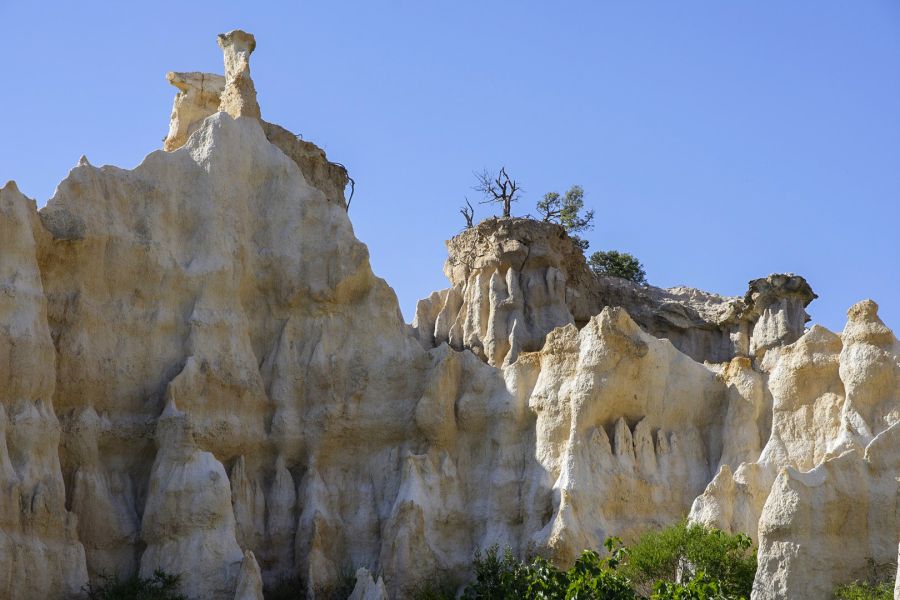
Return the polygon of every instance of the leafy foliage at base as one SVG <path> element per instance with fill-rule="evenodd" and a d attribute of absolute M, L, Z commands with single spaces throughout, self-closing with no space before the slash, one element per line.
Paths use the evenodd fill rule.
<path fill-rule="evenodd" d="M 509 600 L 525 598 L 541 600 L 632 600 L 636 598 L 628 579 L 617 571 L 628 552 L 615 537 L 605 543 L 611 555 L 603 559 L 596 551 L 586 550 L 575 562 L 572 568 L 567 571 L 558 570 L 546 559 L 538 558 L 527 564 L 516 559 L 508 548 L 502 555 L 496 546 L 489 548 L 484 555 L 477 553 L 474 561 L 475 581 L 466 588 L 462 598 L 466 600 Z"/>
<path fill-rule="evenodd" d="M 658 581 L 649 600 L 730 600 L 735 597 L 725 595 L 719 582 L 712 579 L 701 571 L 696 574 L 691 580 L 685 583 Z"/>
<path fill-rule="evenodd" d="M 731 534 L 682 521 L 664 530 L 645 534 L 632 547 L 625 547 L 617 537 L 606 540 L 607 557 L 603 558 L 595 551 L 586 550 L 568 571 L 559 570 L 545 559 L 537 558 L 528 563 L 517 560 L 508 549 L 503 553 L 495 546 L 483 553 L 476 553 L 474 564 L 475 579 L 465 590 L 463 598 L 467 600 L 509 600 L 521 598 L 544 600 L 733 600 L 749 598 L 756 567 L 756 555 L 749 537 L 742 534 Z"/>
<path fill-rule="evenodd" d="M 168 574 L 160 570 L 156 570 L 151 578 L 142 578 L 136 575 L 124 580 L 113 577 L 104 578 L 103 583 L 97 586 L 90 585 L 86 591 L 89 600 L 187 600 L 187 597 L 178 593 L 178 576 Z"/>
<path fill-rule="evenodd" d="M 757 566 L 756 553 L 752 546 L 752 540 L 745 534 L 729 534 L 720 530 L 707 528 L 697 524 L 689 525 L 685 519 L 678 523 L 660 531 L 644 533 L 631 548 L 629 559 L 624 571 L 633 580 L 637 590 L 646 593 L 660 581 L 673 582 L 692 581 L 701 571 L 710 580 L 720 587 L 724 598 L 749 598 Z M 671 596 L 689 598 L 695 596 Z M 699 582 L 695 587 L 700 588 Z"/>
<path fill-rule="evenodd" d="M 893 582 L 888 581 L 884 581 L 879 583 L 861 582 L 855 582 L 848 585 L 841 586 L 836 589 L 834 596 L 835 600 L 893 600 Z"/>

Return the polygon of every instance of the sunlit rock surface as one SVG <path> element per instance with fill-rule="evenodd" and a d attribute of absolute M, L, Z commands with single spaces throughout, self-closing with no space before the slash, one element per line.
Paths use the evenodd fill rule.
<path fill-rule="evenodd" d="M 816 296 L 804 278 L 790 274 L 777 274 L 751 281 L 745 297 L 725 297 L 684 286 L 666 289 L 636 284 L 621 278 L 594 275 L 588 267 L 582 252 L 560 225 L 523 218 L 491 218 L 469 228 L 447 242 L 449 256 L 443 268 L 453 287 L 432 294 L 418 303 L 413 328 L 426 349 L 445 342 L 457 349 L 467 348 L 493 366 L 503 366 L 515 361 L 520 352 L 538 350 L 551 329 L 571 323 L 581 327 L 605 306 L 623 307 L 645 331 L 670 341 L 676 348 L 698 361 L 723 362 L 740 355 L 761 359 L 767 350 L 793 342 L 803 334 L 808 317 L 805 308 Z"/>
<path fill-rule="evenodd" d="M 466 580 L 474 550 L 494 543 L 567 562 L 610 535 L 633 536 L 683 517 L 751 534 L 761 547 L 754 598 L 818 598 L 860 574 L 869 559 L 894 567 L 898 547 L 899 345 L 869 300 L 853 307 L 842 335 L 804 326 L 813 292 L 800 276 L 776 275 L 753 281 L 745 298 L 727 298 L 688 288 L 659 289 L 595 275 L 560 227 L 523 219 L 491 219 L 451 240 L 446 271 L 452 286 L 420 303 L 413 327 L 403 323 L 394 292 L 370 270 L 367 248 L 354 236 L 344 194 L 348 173 L 314 145 L 260 119 L 248 61 L 256 42 L 240 30 L 221 36 L 226 76 L 178 72 L 169 78 L 178 88 L 168 140 L 132 171 L 80 161 L 41 211 L 9 183 L 0 194 L 0 597 L 62 599 L 107 576 L 147 575 L 157 568 L 179 575 L 183 592 L 194 598 L 255 599 L 282 581 L 301 581 L 313 597 L 337 588 L 355 572 L 354 598 L 401 597 L 438 575 Z"/>

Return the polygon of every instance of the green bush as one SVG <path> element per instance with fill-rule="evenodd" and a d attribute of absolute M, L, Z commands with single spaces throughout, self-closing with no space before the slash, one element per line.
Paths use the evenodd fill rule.
<path fill-rule="evenodd" d="M 508 547 L 502 554 L 497 546 L 493 546 L 484 553 L 476 552 L 474 563 L 474 580 L 464 591 L 463 598 L 467 600 L 639 600 L 736 600 L 749 598 L 756 569 L 756 556 L 750 538 L 743 534 L 731 534 L 697 525 L 689 525 L 683 520 L 663 530 L 642 535 L 632 547 L 624 547 L 618 538 L 608 538 L 605 544 L 608 555 L 602 559 L 597 551 L 585 550 L 568 571 L 561 571 L 543 557 L 527 562 L 517 560 Z M 444 600 L 449 596 L 430 596 L 427 600 Z"/>
<path fill-rule="evenodd" d="M 561 571 L 544 558 L 537 558 L 529 564 L 516 560 L 508 547 L 502 556 L 496 546 L 489 548 L 485 554 L 475 553 L 475 581 L 466 588 L 462 598 L 469 600 L 511 600 L 515 599 L 546 600 L 635 600 L 635 595 L 627 578 L 615 571 L 621 564 L 627 553 L 619 540 L 612 538 L 606 544 L 611 556 L 602 559 L 596 551 L 586 550 L 568 571 Z"/>
<path fill-rule="evenodd" d="M 528 567 L 513 556 L 511 549 L 507 547 L 501 555 L 498 546 L 494 545 L 487 549 L 484 554 L 477 550 L 473 562 L 475 579 L 464 591 L 463 598 L 467 600 L 500 600 L 524 598 L 527 591 Z"/>
<path fill-rule="evenodd" d="M 564 598 L 568 600 L 580 600 L 584 599 L 601 600 L 632 600 L 636 598 L 630 580 L 617 570 L 623 565 L 628 555 L 628 550 L 622 546 L 621 541 L 617 538 L 606 539 L 605 545 L 610 554 L 608 558 L 601 559 L 598 553 L 590 550 L 584 552 L 576 561 L 574 565 L 565 575 L 566 590 Z"/>
<path fill-rule="evenodd" d="M 414 584 L 411 590 L 405 594 L 413 600 L 454 600 L 456 597 L 456 593 L 461 583 L 449 574 L 437 572 L 439 573 L 433 573 L 428 577 Z"/>
<path fill-rule="evenodd" d="M 547 193 L 537 204 L 537 209 L 543 221 L 556 223 L 562 225 L 574 243 L 584 251 L 588 249 L 590 243 L 575 234 L 593 228 L 594 210 L 583 212 L 584 204 L 584 189 L 580 186 L 574 185 L 561 197 L 559 193 L 553 192 Z"/>
<path fill-rule="evenodd" d="M 151 578 L 142 578 L 136 575 L 124 580 L 120 580 L 115 577 L 105 577 L 103 583 L 98 586 L 91 585 L 85 590 L 89 600 L 187 600 L 186 596 L 178 594 L 178 576 L 168 574 L 160 570 L 156 570 Z"/>
<path fill-rule="evenodd" d="M 646 273 L 640 261 L 631 254 L 612 250 L 595 252 L 588 258 L 588 265 L 595 274 L 622 278 L 638 284 L 647 284 Z"/>
<path fill-rule="evenodd" d="M 647 594 L 659 581 L 670 582 L 682 582 L 693 579 L 696 574 L 702 572 L 718 586 L 726 598 L 749 598 L 757 566 L 756 553 L 750 538 L 743 534 L 733 534 L 695 524 L 689 526 L 685 519 L 661 531 L 644 533 L 631 548 L 628 562 L 623 572 L 633 580 L 638 591 Z"/>
<path fill-rule="evenodd" d="M 836 589 L 834 595 L 835 600 L 893 600 L 893 582 L 885 581 L 879 583 L 859 582 L 855 582 L 848 585 L 841 586 Z"/>
<path fill-rule="evenodd" d="M 701 571 L 696 574 L 691 580 L 685 583 L 658 581 L 649 600 L 731 600 L 732 597 L 726 596 L 722 591 L 718 582 L 712 579 Z"/>

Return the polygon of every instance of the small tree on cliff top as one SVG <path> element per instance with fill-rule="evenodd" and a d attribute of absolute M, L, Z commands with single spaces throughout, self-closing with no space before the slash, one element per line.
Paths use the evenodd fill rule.
<path fill-rule="evenodd" d="M 594 211 L 590 210 L 582 213 L 584 206 L 584 189 L 580 186 L 574 185 L 562 196 L 556 192 L 548 192 L 537 204 L 537 210 L 543 221 L 556 223 L 564 227 L 572 239 L 583 251 L 587 250 L 589 243 L 575 234 L 579 232 L 592 229 L 593 225 Z"/>
<path fill-rule="evenodd" d="M 473 227 L 474 212 L 474 208 L 468 200 L 467 197 L 465 200 L 466 206 L 462 206 L 459 211 L 461 215 L 462 214 L 466 221 L 466 229 L 469 229 Z"/>
<path fill-rule="evenodd" d="M 594 252 L 588 259 L 588 263 L 594 274 L 623 278 L 638 284 L 647 284 L 646 274 L 643 266 L 638 259 L 629 253 L 621 253 L 615 250 Z"/>
<path fill-rule="evenodd" d="M 495 175 L 485 170 L 481 173 L 476 173 L 477 184 L 473 189 L 482 193 L 484 197 L 480 204 L 500 203 L 503 208 L 503 217 L 511 217 L 511 203 L 518 201 L 522 190 L 518 182 L 509 177 L 504 167 L 501 167 L 500 171 Z"/>

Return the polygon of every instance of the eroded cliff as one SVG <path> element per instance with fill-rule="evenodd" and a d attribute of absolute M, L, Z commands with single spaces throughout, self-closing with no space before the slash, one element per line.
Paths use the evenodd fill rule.
<path fill-rule="evenodd" d="M 683 516 L 752 534 L 761 547 L 754 598 L 821 598 L 823 590 L 860 575 L 868 559 L 895 566 L 898 545 L 900 346 L 871 301 L 854 305 L 840 337 L 817 326 L 805 332 L 806 306 L 816 296 L 801 277 L 780 274 L 752 281 L 744 298 L 725 298 L 685 287 L 662 290 L 594 276 L 561 227 L 522 219 L 491 219 L 451 240 L 445 271 L 452 286 L 420 302 L 413 327 L 404 324 L 394 294 L 370 269 L 367 248 L 354 236 L 344 196 L 348 173 L 316 146 L 261 118 L 249 66 L 254 37 L 239 31 L 220 36 L 226 74 L 170 73 L 178 90 L 166 144 L 131 171 L 79 162 L 41 211 L 10 183 L 0 191 L 0 594 L 11 599 L 65 598 L 102 577 L 164 570 L 181 575 L 182 590 L 192 598 L 259 599 L 264 586 L 301 579 L 311 595 L 322 596 L 355 572 L 354 598 L 402 597 L 420 581 L 448 572 L 464 581 L 473 551 L 498 542 L 520 554 L 541 553 L 563 563 L 612 534 L 627 538 Z"/>

